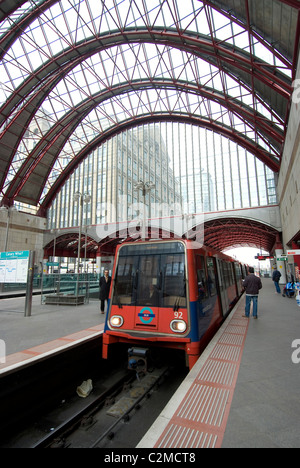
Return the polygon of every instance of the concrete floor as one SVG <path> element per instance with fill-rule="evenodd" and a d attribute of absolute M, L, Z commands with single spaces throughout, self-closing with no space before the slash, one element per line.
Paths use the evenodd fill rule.
<path fill-rule="evenodd" d="M 281 447 L 291 448 L 300 447 L 300 364 L 294 364 L 291 357 L 293 352 L 292 343 L 295 339 L 300 339 L 300 310 L 294 298 L 289 299 L 276 293 L 274 285 L 271 280 L 264 279 L 258 302 L 258 320 L 249 319 L 250 321 L 239 373 L 222 447 L 257 447 L 272 448 Z"/>

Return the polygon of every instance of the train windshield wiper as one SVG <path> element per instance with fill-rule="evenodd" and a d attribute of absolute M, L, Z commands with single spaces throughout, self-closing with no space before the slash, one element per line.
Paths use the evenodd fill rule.
<path fill-rule="evenodd" d="M 177 297 L 174 304 L 173 309 L 174 313 L 176 311 L 178 311 L 180 298 L 182 296 L 177 296 Z"/>
<path fill-rule="evenodd" d="M 184 273 L 182 289 L 181 293 L 177 296 L 173 307 L 173 312 L 178 311 L 178 310 L 180 306 L 180 299 L 186 297 L 186 292 L 185 294 L 186 288 L 186 277 Z"/>

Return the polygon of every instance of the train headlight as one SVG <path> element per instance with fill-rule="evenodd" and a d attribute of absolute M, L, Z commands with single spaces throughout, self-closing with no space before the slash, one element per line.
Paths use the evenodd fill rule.
<path fill-rule="evenodd" d="M 174 320 L 170 323 L 170 327 L 172 330 L 173 331 L 177 333 L 183 333 L 186 331 L 187 327 L 187 325 L 185 321 L 181 320 Z"/>
<path fill-rule="evenodd" d="M 119 328 L 120 327 L 123 325 L 124 321 L 122 316 L 115 315 L 110 318 L 110 325 L 113 327 Z"/>

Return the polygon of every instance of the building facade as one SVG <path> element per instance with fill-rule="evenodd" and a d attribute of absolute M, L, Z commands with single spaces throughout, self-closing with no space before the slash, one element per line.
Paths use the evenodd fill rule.
<path fill-rule="evenodd" d="M 155 218 L 164 215 L 176 214 L 176 208 L 180 207 L 180 212 L 189 214 L 193 213 L 212 212 L 270 205 L 277 203 L 275 180 L 275 175 L 269 168 L 247 151 L 223 137 L 208 130 L 186 124 L 170 123 L 159 123 L 130 129 L 113 137 L 92 152 L 77 168 L 56 196 L 48 212 L 48 229 L 79 226 L 79 215 L 78 204 L 74 203 L 74 192 L 87 193 L 91 196 L 91 202 L 85 206 L 83 224 L 91 225 L 130 220 L 137 215 L 137 206 L 144 202 L 141 191 L 135 189 L 136 184 L 140 181 L 152 183 L 156 186 L 145 198 L 147 217 Z M 169 212 L 161 209 L 169 205 Z"/>

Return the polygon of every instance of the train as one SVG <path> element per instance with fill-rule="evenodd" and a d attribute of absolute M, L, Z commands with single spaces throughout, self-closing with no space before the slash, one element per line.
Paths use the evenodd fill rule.
<path fill-rule="evenodd" d="M 207 345 L 243 293 L 242 281 L 247 276 L 247 266 L 222 253 L 205 246 L 196 249 L 192 240 L 165 240 L 125 242 L 117 247 L 112 276 L 111 286 L 104 328 L 102 353 L 103 359 L 108 359 L 110 349 L 117 343 L 122 343 L 128 346 L 128 356 L 129 367 L 141 360 L 145 367 L 149 350 L 156 347 L 180 350 L 184 355 L 187 367 L 192 368 Z"/>

